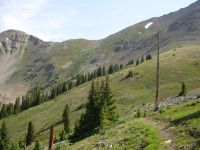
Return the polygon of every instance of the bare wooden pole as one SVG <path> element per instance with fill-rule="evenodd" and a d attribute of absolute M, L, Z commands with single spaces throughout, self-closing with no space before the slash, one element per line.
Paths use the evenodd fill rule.
<path fill-rule="evenodd" d="M 53 150 L 53 146 L 54 138 L 54 125 L 52 125 L 50 131 L 49 144 L 49 150 Z"/>
<path fill-rule="evenodd" d="M 159 108 L 159 95 L 160 81 L 160 57 L 159 59 L 160 51 L 160 37 L 159 28 L 158 30 L 158 42 L 157 57 L 157 61 L 156 76 L 156 91 L 155 102 L 155 106 L 154 110 L 157 111 Z"/>
<path fill-rule="evenodd" d="M 24 144 L 24 150 L 26 150 L 26 129 L 27 131 L 26 126 L 26 110 L 25 113 L 25 131 Z"/>

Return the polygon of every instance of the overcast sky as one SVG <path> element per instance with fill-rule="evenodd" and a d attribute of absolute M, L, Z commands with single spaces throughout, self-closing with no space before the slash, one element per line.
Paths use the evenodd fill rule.
<path fill-rule="evenodd" d="M 79 38 L 94 39 L 100 39 L 105 37 L 120 30 L 136 23 L 152 17 L 160 16 L 170 12 L 175 11 L 188 5 L 196 1 L 197 0 L 0 0 L 0 32 L 10 29 L 14 29 L 21 30 L 47 41 L 49 40 L 54 41 L 61 41 L 69 39 Z"/>

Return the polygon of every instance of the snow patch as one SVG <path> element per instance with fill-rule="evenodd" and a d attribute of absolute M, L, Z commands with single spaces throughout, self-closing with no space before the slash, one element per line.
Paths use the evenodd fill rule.
<path fill-rule="evenodd" d="M 9 40 L 7 37 L 6 40 Z"/>
<path fill-rule="evenodd" d="M 145 27 L 147 30 L 153 23 L 154 22 L 150 22 L 146 24 Z"/>

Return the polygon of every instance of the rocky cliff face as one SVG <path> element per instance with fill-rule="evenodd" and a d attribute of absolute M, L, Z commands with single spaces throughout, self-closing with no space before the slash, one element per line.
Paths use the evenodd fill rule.
<path fill-rule="evenodd" d="M 0 56 L 13 56 L 18 57 L 19 55 L 24 49 L 26 45 L 28 39 L 28 35 L 26 33 L 12 30 L 8 30 L 10 31 L 3 32 L 0 38 Z"/>
<path fill-rule="evenodd" d="M 33 36 L 29 35 L 24 32 L 13 30 L 7 30 L 9 31 L 2 32 L 0 35 L 0 101 L 3 101 L 12 100 L 17 96 L 19 96 L 27 90 L 28 89 L 24 86 L 25 84 L 21 82 L 16 84 L 17 85 L 10 85 L 8 84 L 10 76 L 16 76 L 15 72 L 18 71 L 17 64 L 21 63 L 20 62 L 23 58 L 24 53 L 28 45 L 32 44 L 33 45 L 38 45 L 42 43 L 41 39 L 36 38 Z"/>

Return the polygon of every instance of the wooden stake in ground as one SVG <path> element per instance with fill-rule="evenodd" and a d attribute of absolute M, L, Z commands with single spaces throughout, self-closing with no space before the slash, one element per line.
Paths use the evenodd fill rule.
<path fill-rule="evenodd" d="M 24 144 L 24 150 L 26 150 L 26 135 L 27 137 L 26 133 L 26 129 L 27 131 L 26 126 L 26 110 L 25 113 L 25 117 L 24 115 L 25 119 L 25 131 Z"/>
<path fill-rule="evenodd" d="M 160 81 L 160 61 L 159 63 L 160 59 L 159 61 L 160 49 L 159 51 L 160 47 L 160 39 L 159 41 L 160 36 L 159 38 L 160 34 L 158 29 L 158 42 L 157 57 L 157 62 L 156 77 L 156 91 L 155 102 L 155 106 L 154 110 L 157 111 L 159 108 L 159 95 Z"/>
<path fill-rule="evenodd" d="M 49 150 L 53 150 L 53 146 L 54 138 L 54 125 L 53 125 L 50 130 L 50 134 L 49 143 Z"/>

